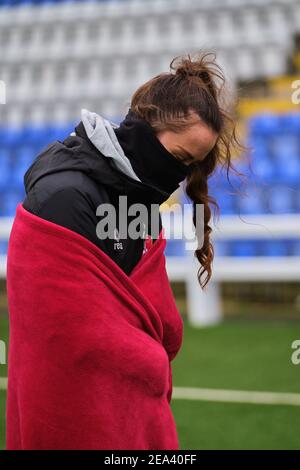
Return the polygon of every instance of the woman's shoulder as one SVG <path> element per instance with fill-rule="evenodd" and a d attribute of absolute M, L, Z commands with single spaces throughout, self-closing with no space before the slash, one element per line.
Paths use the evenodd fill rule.
<path fill-rule="evenodd" d="M 30 209 L 35 213 L 40 212 L 42 208 L 49 204 L 60 197 L 67 196 L 69 202 L 84 198 L 91 201 L 93 194 L 95 191 L 93 181 L 84 174 L 80 172 L 72 170 L 68 170 L 46 175 L 39 179 L 27 194 L 23 203 L 24 207 Z"/>
<path fill-rule="evenodd" d="M 49 221 L 67 228 L 82 235 L 98 245 L 99 241 L 96 234 L 96 227 L 98 220 L 96 214 L 96 202 L 94 196 L 87 187 L 78 187 L 73 184 L 74 180 L 64 186 L 56 185 L 54 190 L 53 185 L 48 193 L 45 192 L 41 198 L 41 193 L 34 186 L 31 192 L 27 195 L 23 202 L 23 207 L 37 216 Z M 101 199 L 101 195 L 98 191 L 98 203 L 100 204 L 102 199 L 104 200 L 105 196 Z"/>

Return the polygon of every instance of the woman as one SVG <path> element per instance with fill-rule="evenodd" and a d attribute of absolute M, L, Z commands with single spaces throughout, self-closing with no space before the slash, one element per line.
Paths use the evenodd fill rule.
<path fill-rule="evenodd" d="M 51 143 L 35 160 L 25 175 L 26 198 L 18 207 L 9 243 L 7 270 L 7 284 L 10 320 L 10 338 L 7 419 L 7 449 L 179 449 L 176 426 L 170 407 L 172 391 L 172 375 L 171 362 L 182 345 L 183 321 L 177 309 L 166 273 L 164 252 L 165 244 L 160 216 L 150 209 L 159 207 L 186 178 L 186 193 L 193 202 L 195 223 L 196 204 L 204 204 L 204 244 L 195 251 L 200 264 L 198 278 L 203 288 L 210 279 L 213 248 L 210 242 L 210 208 L 207 181 L 219 162 L 231 168 L 231 151 L 237 142 L 234 122 L 222 107 L 223 74 L 209 53 L 192 60 L 189 56 L 170 63 L 171 72 L 158 75 L 144 84 L 134 93 L 128 113 L 119 126 L 88 110 L 82 110 L 80 122 L 73 133 L 62 142 Z M 147 210 L 136 221 L 135 204 L 143 204 Z M 126 218 L 119 197 L 124 196 L 129 210 Z M 153 230 L 154 219 L 158 215 L 158 230 Z"/>

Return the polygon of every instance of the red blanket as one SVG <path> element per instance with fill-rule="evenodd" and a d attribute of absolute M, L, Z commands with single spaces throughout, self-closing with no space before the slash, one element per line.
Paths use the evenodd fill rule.
<path fill-rule="evenodd" d="M 166 273 L 164 252 L 166 241 L 161 231 L 160 237 L 144 255 L 129 276 L 107 255 L 91 242 L 75 232 L 31 214 L 19 203 L 8 246 L 7 287 L 9 307 L 10 333 L 7 413 L 7 449 L 116 449 L 175 450 L 179 448 L 176 426 L 170 405 L 172 393 L 172 371 L 170 363 L 182 345 L 183 321 L 176 307 L 172 291 Z"/>

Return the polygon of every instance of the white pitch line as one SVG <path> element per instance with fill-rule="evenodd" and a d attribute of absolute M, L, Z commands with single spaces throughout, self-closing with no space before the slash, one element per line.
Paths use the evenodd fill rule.
<path fill-rule="evenodd" d="M 283 405 L 300 406 L 300 394 L 293 393 L 271 392 L 246 391 L 234 390 L 210 389 L 182 387 L 173 387 L 172 399 L 192 400 L 201 401 L 221 402 L 242 403 L 269 405 Z M 0 390 L 7 390 L 7 378 L 0 377 Z"/>
<path fill-rule="evenodd" d="M 300 394 L 292 393 L 269 392 L 247 391 L 231 390 L 211 389 L 180 387 L 173 387 L 172 399 L 195 400 L 203 401 L 222 402 L 257 404 L 268 405 L 285 405 L 300 406 Z"/>
<path fill-rule="evenodd" d="M 7 388 L 7 378 L 3 377 L 0 377 L 0 390 L 6 390 Z"/>

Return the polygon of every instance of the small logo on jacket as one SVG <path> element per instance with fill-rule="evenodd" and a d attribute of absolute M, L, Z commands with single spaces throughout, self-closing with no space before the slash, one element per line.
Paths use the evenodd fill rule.
<path fill-rule="evenodd" d="M 152 247 L 153 241 L 152 237 L 148 234 L 147 234 L 145 239 L 144 241 L 144 245 L 143 254 L 145 253 Z"/>
<path fill-rule="evenodd" d="M 117 228 L 115 228 L 114 231 L 114 238 L 116 241 L 114 244 L 114 250 L 123 250 L 123 244 L 124 243 L 120 242 L 120 239 L 119 232 Z"/>

